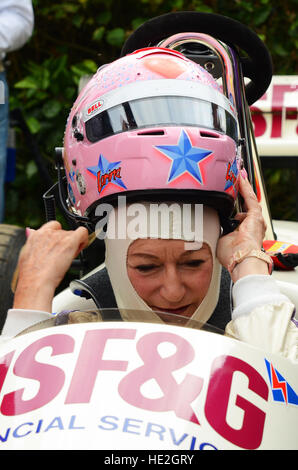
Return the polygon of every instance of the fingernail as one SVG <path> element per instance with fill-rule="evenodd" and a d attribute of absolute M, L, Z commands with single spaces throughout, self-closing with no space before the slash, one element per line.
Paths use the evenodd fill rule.
<path fill-rule="evenodd" d="M 240 172 L 243 179 L 247 179 L 248 177 L 247 173 L 245 168 L 242 168 Z"/>
<path fill-rule="evenodd" d="M 33 231 L 35 230 L 28 227 L 26 227 L 25 232 L 26 237 L 27 239 L 30 235 L 32 231 Z"/>

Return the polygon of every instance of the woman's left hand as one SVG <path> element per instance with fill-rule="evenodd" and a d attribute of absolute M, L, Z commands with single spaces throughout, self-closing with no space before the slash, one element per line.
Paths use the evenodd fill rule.
<path fill-rule="evenodd" d="M 262 210 L 253 189 L 248 180 L 241 175 L 240 180 L 240 186 L 239 190 L 244 200 L 244 206 L 245 212 L 237 214 L 235 218 L 240 221 L 240 225 L 232 232 L 220 238 L 217 247 L 217 256 L 221 264 L 228 269 L 233 259 L 233 255 L 239 251 L 247 253 L 253 250 L 261 250 L 266 230 L 266 224 L 262 214 Z M 248 274 L 268 274 L 268 266 L 266 262 L 257 258 L 250 257 L 245 259 L 235 267 L 231 275 L 233 282 Z"/>
<path fill-rule="evenodd" d="M 88 243 L 88 231 L 85 227 L 80 227 L 75 230 L 63 230 L 59 221 L 52 221 L 45 224 L 37 230 L 31 230 L 26 242 L 21 251 L 19 256 L 18 267 L 18 280 L 15 293 L 13 308 L 36 310 L 41 310 L 51 312 L 52 302 L 55 290 L 71 265 L 72 261 L 79 253 L 83 249 L 87 247 Z"/>

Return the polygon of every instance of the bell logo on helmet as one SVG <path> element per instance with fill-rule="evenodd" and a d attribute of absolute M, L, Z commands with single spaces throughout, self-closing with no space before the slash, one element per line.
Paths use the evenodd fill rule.
<path fill-rule="evenodd" d="M 121 178 L 121 167 L 120 165 L 121 161 L 115 162 L 110 162 L 100 154 L 99 159 L 97 166 L 87 167 L 87 170 L 91 173 L 96 176 L 97 180 L 97 187 L 99 194 L 110 182 L 124 189 L 127 189 Z"/>
<path fill-rule="evenodd" d="M 98 109 L 102 106 L 103 102 L 102 100 L 97 100 L 97 101 L 93 103 L 89 106 L 88 105 L 87 114 L 89 117 L 90 115 L 94 113 L 92 112 L 98 111 Z"/>
<path fill-rule="evenodd" d="M 176 145 L 157 146 L 155 147 L 167 157 L 172 160 L 172 164 L 168 179 L 168 183 L 174 180 L 185 173 L 189 174 L 197 181 L 202 184 L 204 184 L 200 166 L 200 163 L 212 154 L 212 151 L 205 149 L 193 146 L 189 137 L 186 131 L 182 129 L 179 139 L 178 144 Z"/>

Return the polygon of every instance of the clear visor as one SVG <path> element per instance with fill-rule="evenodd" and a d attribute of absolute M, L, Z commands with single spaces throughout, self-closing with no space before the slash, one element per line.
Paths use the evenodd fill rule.
<path fill-rule="evenodd" d="M 191 126 L 200 127 L 221 132 L 227 135 L 237 142 L 238 136 L 237 121 L 229 112 L 217 104 L 191 97 L 173 96 L 158 96 L 156 97 L 144 98 L 126 102 L 113 107 L 98 114 L 86 121 L 85 125 L 87 138 L 90 142 L 94 143 L 106 137 L 119 133 L 131 130 L 160 126 Z"/>

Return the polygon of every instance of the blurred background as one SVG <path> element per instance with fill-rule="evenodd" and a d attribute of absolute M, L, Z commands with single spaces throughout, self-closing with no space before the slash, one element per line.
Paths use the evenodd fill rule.
<path fill-rule="evenodd" d="M 15 135 L 10 145 L 16 147 L 16 159 L 6 183 L 6 213 L 4 223 L 36 228 L 45 222 L 42 195 L 56 177 L 53 162 L 55 147 L 63 146 L 63 134 L 69 110 L 77 95 L 80 78 L 94 73 L 99 66 L 118 58 L 123 44 L 132 31 L 149 18 L 173 11 L 197 11 L 222 14 L 242 22 L 258 33 L 272 54 L 275 75 L 298 75 L 298 21 L 297 16 L 298 0 L 124 0 L 70 0 L 66 1 L 44 0 L 33 0 L 35 19 L 34 34 L 26 46 L 6 57 L 8 78 L 10 86 L 10 107 Z M 297 220 L 295 193 L 298 179 L 295 168 L 272 168 L 264 166 L 264 176 L 273 218 L 285 220 Z M 291 120 L 297 120 L 297 104 L 293 103 Z M 296 126 L 296 136 L 298 145 L 298 130 Z"/>

